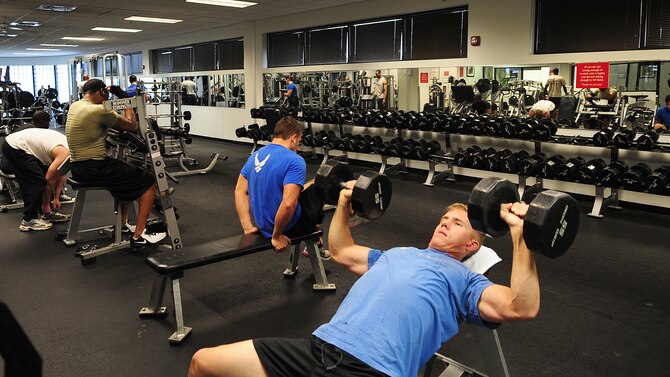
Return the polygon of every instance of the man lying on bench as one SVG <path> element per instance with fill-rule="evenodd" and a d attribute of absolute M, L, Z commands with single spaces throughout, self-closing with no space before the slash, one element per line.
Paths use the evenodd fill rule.
<path fill-rule="evenodd" d="M 288 116 L 277 121 L 271 143 L 251 154 L 240 173 L 235 190 L 235 204 L 239 219 L 245 234 L 259 232 L 265 237 L 270 239 L 275 250 L 279 252 L 288 246 L 291 238 L 311 233 L 317 229 L 323 220 L 323 201 L 311 183 L 305 184 L 306 170 L 306 161 L 296 153 L 302 137 L 302 128 L 294 118 Z M 321 258 L 326 259 L 331 258 L 321 243 L 319 246 Z"/>
<path fill-rule="evenodd" d="M 416 376 L 419 369 L 443 343 L 455 335 L 462 320 L 494 328 L 498 323 L 534 318 L 539 310 L 539 283 L 533 256 L 523 240 L 523 218 L 529 206 L 520 202 L 502 205 L 500 216 L 510 227 L 514 252 L 510 287 L 495 285 L 482 275 L 472 272 L 461 262 L 478 251 L 484 236 L 471 227 L 465 204 L 451 205 L 435 229 L 427 249 L 404 247 L 391 249 L 384 252 L 355 244 L 348 227 L 351 191 L 344 189 L 341 194 L 328 234 L 329 246 L 333 259 L 361 277 L 353 286 L 331 321 L 319 327 L 309 339 L 256 339 L 200 350 L 193 357 L 188 376 L 298 376 L 325 375 L 337 368 L 336 375 L 397 376 Z"/>

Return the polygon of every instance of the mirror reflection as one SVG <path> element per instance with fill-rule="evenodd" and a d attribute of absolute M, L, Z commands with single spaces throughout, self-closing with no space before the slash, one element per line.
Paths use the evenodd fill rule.
<path fill-rule="evenodd" d="M 225 107 L 234 108 L 245 108 L 244 74 L 238 74 L 217 74 L 197 76 L 178 76 L 145 78 L 141 80 L 140 84 L 144 83 L 144 89 L 147 94 L 148 101 L 155 103 L 173 102 L 175 96 L 179 96 L 184 105 Z"/>
<path fill-rule="evenodd" d="M 296 91 L 299 105 L 322 107 L 351 107 L 361 109 L 376 109 L 414 111 L 435 111 L 494 114 L 527 117 L 533 105 L 544 99 L 554 104 L 550 116 L 564 127 L 597 128 L 601 123 L 618 125 L 629 128 L 646 128 L 653 120 L 654 111 L 670 91 L 670 62 L 636 62 L 618 63 L 609 63 L 609 83 L 604 87 L 576 88 L 576 65 L 569 63 L 555 63 L 536 66 L 515 65 L 507 66 L 459 66 L 412 68 L 380 68 L 378 73 L 374 70 L 267 73 L 263 75 L 263 104 L 267 106 L 288 106 L 289 97 Z M 564 80 L 556 84 L 558 76 Z"/>

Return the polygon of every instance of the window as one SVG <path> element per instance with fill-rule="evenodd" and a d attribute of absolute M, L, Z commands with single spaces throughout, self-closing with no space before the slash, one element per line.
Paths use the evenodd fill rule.
<path fill-rule="evenodd" d="M 305 64 L 322 64 L 347 63 L 348 35 L 348 27 L 346 26 L 338 26 L 308 30 L 307 33 L 307 43 Z"/>
<path fill-rule="evenodd" d="M 20 66 L 9 66 L 9 81 L 11 81 L 18 84 L 19 88 L 25 91 L 28 91 L 34 94 L 35 92 L 33 72 L 33 67 L 29 65 L 24 65 Z M 6 73 L 6 71 L 3 75 L 3 80 Z"/>
<path fill-rule="evenodd" d="M 390 20 L 376 21 L 354 24 L 351 27 L 351 49 L 350 62 L 366 62 L 383 61 L 402 60 L 402 40 L 403 20 L 399 18 Z"/>
<path fill-rule="evenodd" d="M 159 49 L 152 51 L 153 59 L 152 66 L 153 64 L 153 73 L 168 73 L 172 72 L 172 51 L 169 49 Z"/>
<path fill-rule="evenodd" d="M 193 50 L 194 70 L 197 71 L 216 70 L 216 42 L 210 42 L 208 43 L 204 43 L 193 46 Z"/>
<path fill-rule="evenodd" d="M 651 48 L 666 48 L 670 47 L 670 4 L 668 1 L 660 0 L 647 0 L 646 14 L 647 22 L 645 35 L 646 37 L 645 46 Z"/>
<path fill-rule="evenodd" d="M 193 46 L 186 46 L 184 47 L 176 47 L 172 49 L 172 72 L 188 72 L 193 71 L 192 64 L 193 59 L 192 55 L 193 51 Z"/>
<path fill-rule="evenodd" d="M 56 88 L 55 66 L 51 65 L 34 65 L 35 88 L 38 92 L 43 89 Z"/>
<path fill-rule="evenodd" d="M 69 79 L 69 72 L 68 74 L 69 66 L 66 64 L 61 64 L 56 66 L 56 88 L 58 91 L 58 96 L 57 100 L 62 103 L 69 102 L 71 93 L 70 94 Z"/>
<path fill-rule="evenodd" d="M 126 59 L 126 63 L 128 68 L 128 74 L 143 74 L 142 63 L 142 52 L 135 52 L 131 53 L 125 55 Z"/>
<path fill-rule="evenodd" d="M 305 45 L 305 31 L 293 31 L 295 32 L 290 32 L 271 34 L 268 35 L 268 67 L 293 66 L 304 65 Z"/>
<path fill-rule="evenodd" d="M 235 39 L 233 40 L 220 41 L 216 44 L 218 67 L 221 70 L 230 69 L 244 69 L 244 45 L 242 39 Z"/>
<path fill-rule="evenodd" d="M 535 44 L 535 54 L 552 53 L 626 50 L 643 48 L 642 27 L 645 23 L 642 12 L 642 0 L 597 0 L 593 1 L 571 0 L 537 0 L 536 13 Z"/>
<path fill-rule="evenodd" d="M 408 17 L 406 21 L 406 37 L 405 60 L 447 58 L 459 58 L 467 56 L 468 20 L 468 12 L 467 8 L 463 8 L 415 15 Z"/>

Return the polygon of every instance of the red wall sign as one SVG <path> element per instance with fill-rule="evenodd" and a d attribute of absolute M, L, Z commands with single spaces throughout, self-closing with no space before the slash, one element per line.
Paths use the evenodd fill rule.
<path fill-rule="evenodd" d="M 576 88 L 605 88 L 609 87 L 609 63 L 605 62 L 600 62 L 596 63 L 580 63 L 576 65 Z"/>
<path fill-rule="evenodd" d="M 428 83 L 428 72 L 421 72 L 420 75 L 420 83 Z"/>

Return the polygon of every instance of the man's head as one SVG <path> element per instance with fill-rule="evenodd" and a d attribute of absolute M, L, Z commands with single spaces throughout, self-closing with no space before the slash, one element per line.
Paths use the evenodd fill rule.
<path fill-rule="evenodd" d="M 38 110 L 33 114 L 32 119 L 32 123 L 35 127 L 40 128 L 48 129 L 51 121 L 50 117 L 48 113 L 42 110 Z"/>
<path fill-rule="evenodd" d="M 461 261 L 475 253 L 479 249 L 483 242 L 484 238 L 484 234 L 473 229 L 467 214 L 467 205 L 460 203 L 454 203 L 448 207 L 446 212 L 442 217 L 434 232 L 429 244 L 430 248 L 447 253 L 457 260 Z"/>
<path fill-rule="evenodd" d="M 92 79 L 87 81 L 84 85 L 82 89 L 83 95 L 94 103 L 96 104 L 100 104 L 109 97 L 109 92 L 106 85 L 102 80 L 96 79 Z"/>
<path fill-rule="evenodd" d="M 135 75 L 131 75 L 129 78 L 129 82 L 132 84 L 137 82 L 137 77 Z"/>
<path fill-rule="evenodd" d="M 290 75 L 286 75 L 284 79 L 287 83 L 289 83 L 293 81 L 293 79 L 291 75 L 289 74 Z"/>
<path fill-rule="evenodd" d="M 668 95 L 666 95 L 665 99 L 665 103 L 668 108 L 670 108 L 670 94 Z"/>
<path fill-rule="evenodd" d="M 551 71 L 554 75 L 558 75 L 559 71 L 559 69 L 557 68 L 553 68 Z"/>
<path fill-rule="evenodd" d="M 290 116 L 287 116 L 282 118 L 276 123 L 273 136 L 275 141 L 278 141 L 293 151 L 297 151 L 300 142 L 302 137 L 302 129 L 297 120 Z"/>
<path fill-rule="evenodd" d="M 377 78 L 381 78 L 382 75 L 381 70 L 376 70 L 375 73 L 375 77 Z"/>

